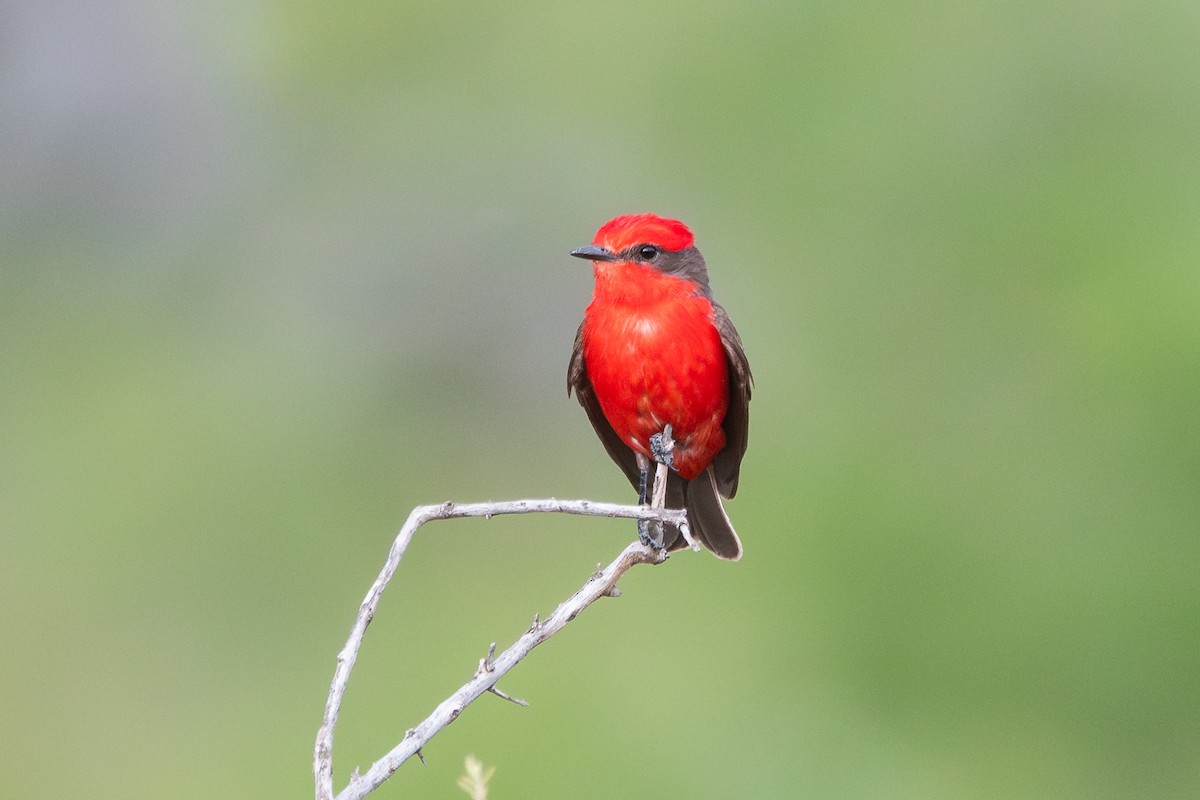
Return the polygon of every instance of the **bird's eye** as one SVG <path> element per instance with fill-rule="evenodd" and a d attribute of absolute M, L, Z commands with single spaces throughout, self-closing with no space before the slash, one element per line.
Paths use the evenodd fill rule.
<path fill-rule="evenodd" d="M 659 251 L 657 247 L 647 244 L 640 247 L 638 252 L 641 259 L 648 261 L 653 260 L 658 255 Z"/>

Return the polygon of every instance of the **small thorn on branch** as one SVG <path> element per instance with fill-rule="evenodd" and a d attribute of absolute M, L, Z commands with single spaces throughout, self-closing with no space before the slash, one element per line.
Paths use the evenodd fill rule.
<path fill-rule="evenodd" d="M 523 699 L 511 696 L 499 689 L 496 685 L 488 687 L 488 691 L 505 700 L 523 707 L 528 707 L 529 703 Z"/>
<path fill-rule="evenodd" d="M 415 753 L 424 767 L 427 764 L 424 758 L 422 748 L 418 748 Z"/>
<path fill-rule="evenodd" d="M 480 660 L 476 673 L 476 677 L 495 672 L 495 655 L 496 643 L 492 642 L 485 657 Z"/>

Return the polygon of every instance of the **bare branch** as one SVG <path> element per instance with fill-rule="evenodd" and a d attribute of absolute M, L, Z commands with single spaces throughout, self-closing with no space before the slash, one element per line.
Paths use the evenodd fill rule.
<path fill-rule="evenodd" d="M 389 584 L 415 532 L 427 522 L 443 519 L 534 513 L 555 513 L 662 521 L 686 529 L 686 511 L 552 498 L 546 499 L 465 504 L 447 503 L 415 507 L 396 537 L 381 571 L 362 602 L 346 644 L 339 652 L 322 723 L 317 735 L 314 751 L 314 771 L 317 800 L 333 800 L 333 735 L 343 697 L 364 636 L 384 589 Z M 336 800 L 358 800 L 377 788 L 414 754 L 420 758 L 423 745 L 460 715 L 467 705 L 489 690 L 516 702 L 494 688 L 497 681 L 533 649 L 561 629 L 600 596 L 616 596 L 615 582 L 635 563 L 661 563 L 667 554 L 636 542 L 629 546 L 606 568 L 590 576 L 584 586 L 543 621 L 536 616 L 530 629 L 493 661 L 491 650 L 473 677 L 415 728 L 406 732 L 404 739 L 362 775 L 355 775 Z"/>

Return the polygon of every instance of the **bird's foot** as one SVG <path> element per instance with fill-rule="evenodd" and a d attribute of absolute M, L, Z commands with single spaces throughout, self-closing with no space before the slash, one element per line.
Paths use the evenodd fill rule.
<path fill-rule="evenodd" d="M 675 441 L 672 436 L 672 426 L 668 423 L 664 428 L 662 432 L 651 435 L 649 442 L 650 453 L 656 462 L 664 464 L 668 467 L 674 469 L 674 453 Z"/>
<path fill-rule="evenodd" d="M 661 550 L 664 546 L 664 538 L 663 523 L 658 520 L 652 520 L 638 519 L 637 524 L 639 541 L 644 545 L 648 546 L 656 550 Z"/>

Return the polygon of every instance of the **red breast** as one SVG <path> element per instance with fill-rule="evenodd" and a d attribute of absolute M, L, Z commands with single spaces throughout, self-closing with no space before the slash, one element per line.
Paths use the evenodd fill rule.
<path fill-rule="evenodd" d="M 598 261 L 594 262 L 595 294 L 585 313 L 583 329 L 583 357 L 601 409 L 616 433 L 635 450 L 649 456 L 648 439 L 670 422 L 676 442 L 675 467 L 682 477 L 691 480 L 704 470 L 726 443 L 722 425 L 729 400 L 727 361 L 719 333 L 712 322 L 713 308 L 703 291 L 687 278 L 669 274 L 647 265 L 626 260 Z M 672 251 L 692 246 L 691 234 L 681 223 L 651 216 L 652 225 L 613 225 L 629 218 L 618 218 L 597 232 L 596 243 L 617 254 L 636 242 L 649 242 Z"/>

